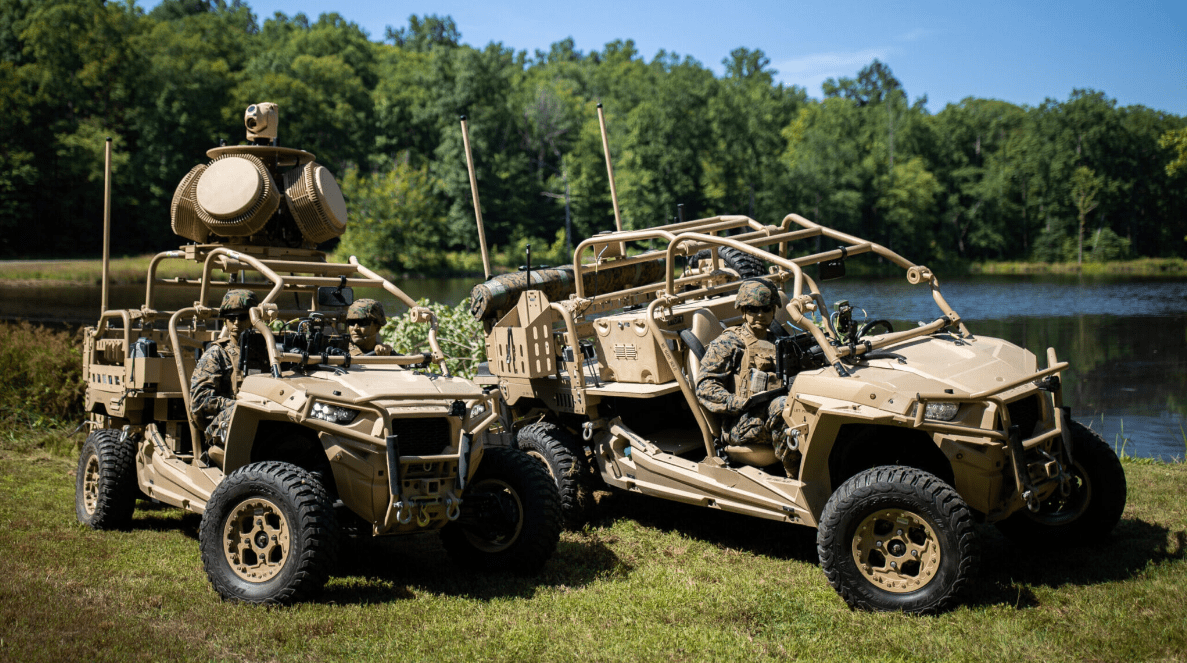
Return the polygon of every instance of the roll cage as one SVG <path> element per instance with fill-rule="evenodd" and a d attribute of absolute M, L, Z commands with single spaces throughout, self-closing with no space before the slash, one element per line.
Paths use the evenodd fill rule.
<path fill-rule="evenodd" d="M 347 264 L 324 262 L 324 253 L 308 250 L 245 246 L 239 249 L 218 245 L 189 245 L 180 250 L 160 252 L 152 258 L 148 270 L 144 303 L 140 310 L 108 310 L 102 314 L 95 332 L 95 339 L 108 338 L 113 331 L 110 327 L 117 320 L 122 326 L 123 361 L 127 374 L 121 378 L 131 389 L 137 386 L 136 358 L 131 355 L 133 322 L 151 326 L 155 320 L 168 320 L 167 335 L 178 378 L 176 385 L 184 405 L 196 460 L 201 456 L 203 439 L 192 410 L 189 378 L 194 366 L 192 357 L 184 349 L 199 350 L 214 336 L 209 332 L 198 332 L 202 322 L 217 316 L 218 301 L 210 302 L 216 291 L 243 288 L 263 293 L 259 305 L 249 310 L 251 328 L 267 340 L 275 337 L 269 322 L 310 317 L 311 313 L 334 323 L 344 320 L 345 309 L 319 310 L 317 290 L 324 287 L 381 288 L 409 307 L 408 314 L 413 322 L 431 325 L 428 337 L 430 352 L 408 355 L 351 357 L 347 354 L 294 352 L 273 342 L 263 344 L 270 373 L 279 379 L 284 365 L 311 366 L 348 366 L 352 364 L 394 365 L 438 365 L 442 374 L 447 375 L 446 356 L 439 346 L 437 319 L 430 309 L 421 306 L 395 285 L 361 264 L 352 256 Z M 172 311 L 155 309 L 156 293 L 163 288 L 182 288 L 199 291 L 193 305 Z M 202 272 L 199 278 L 161 278 L 157 276 L 159 266 L 166 260 L 184 260 L 202 264 Z M 282 293 L 312 294 L 310 308 L 281 308 L 278 302 Z M 213 273 L 216 268 L 239 279 L 215 279 Z M 263 278 L 248 281 L 244 274 L 253 272 Z"/>
<path fill-rule="evenodd" d="M 721 216 L 676 223 L 643 230 L 607 233 L 582 241 L 573 252 L 576 294 L 566 301 L 549 303 L 564 323 L 559 344 L 566 375 L 577 390 L 587 387 L 578 332 L 579 320 L 616 310 L 648 305 L 642 319 L 656 339 L 666 340 L 658 346 L 701 429 L 709 456 L 715 454 L 714 440 L 721 434 L 715 422 L 705 416 L 673 346 L 680 336 L 662 322 L 673 320 L 683 304 L 735 293 L 740 281 L 720 282 L 720 247 L 728 247 L 754 256 L 773 266 L 766 277 L 780 286 L 791 283 L 784 309 L 788 321 L 811 336 L 827 364 L 843 377 L 849 374 L 844 365 L 874 351 L 956 327 L 959 338 L 973 338 L 963 321 L 943 296 L 938 278 L 925 266 L 915 264 L 885 247 L 812 222 L 797 214 L 787 214 L 778 226 L 764 225 L 746 216 Z M 1019 463 L 1024 449 L 1029 449 L 1067 431 L 1066 415 L 1063 411 L 1059 375 L 1069 364 L 1057 361 L 1053 347 L 1047 351 L 1048 368 L 976 393 L 916 393 L 914 414 L 894 416 L 898 423 L 929 431 L 984 437 L 1005 443 Z M 927 286 L 942 315 L 933 321 L 913 329 L 845 341 L 831 323 L 828 308 L 815 281 L 803 269 L 809 266 L 868 253 L 875 254 L 905 270 L 909 284 Z M 1004 394 L 1032 382 L 1053 394 L 1057 426 L 1022 443 L 1012 425 Z M 585 276 L 612 266 L 626 266 L 659 259 L 665 261 L 664 280 L 605 293 L 589 292 Z M 998 427 L 988 429 L 925 419 L 926 404 L 937 401 L 985 403 L 996 407 Z M 689 257 L 704 249 L 710 251 L 710 269 L 678 273 L 677 256 Z M 839 248 L 789 258 L 805 242 L 819 237 L 836 241 Z M 627 257 L 623 249 L 626 242 L 666 241 L 666 248 Z M 1021 470 L 1015 473 L 1020 495 L 1028 479 Z M 818 325 L 808 316 L 821 313 L 822 323 Z M 742 231 L 730 237 L 717 234 L 733 230 Z"/>

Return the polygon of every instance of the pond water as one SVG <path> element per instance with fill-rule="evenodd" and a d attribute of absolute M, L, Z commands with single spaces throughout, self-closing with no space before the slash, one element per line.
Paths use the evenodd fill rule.
<path fill-rule="evenodd" d="M 1044 366 L 1047 347 L 1054 347 L 1060 359 L 1069 361 L 1072 368 L 1064 375 L 1065 403 L 1073 408 L 1073 416 L 1101 433 L 1109 444 L 1132 455 L 1169 459 L 1187 456 L 1187 280 L 998 276 L 941 280 L 943 294 L 974 334 L 1004 338 L 1032 350 Z M 889 319 L 898 330 L 940 317 L 927 289 L 908 285 L 904 279 L 864 279 L 852 277 L 821 285 L 827 302 L 848 299 L 861 316 Z M 94 324 L 101 292 L 97 286 L 5 287 L 0 281 L 0 319 L 24 319 L 71 324 Z M 454 304 L 466 297 L 477 279 L 410 279 L 396 282 L 409 296 Z M 112 308 L 139 307 L 144 297 L 144 286 L 113 287 L 110 297 Z M 178 290 L 160 290 L 157 308 L 175 308 L 188 305 L 188 296 Z M 391 315 L 402 309 L 387 293 L 359 290 L 355 296 L 374 296 L 385 302 Z"/>

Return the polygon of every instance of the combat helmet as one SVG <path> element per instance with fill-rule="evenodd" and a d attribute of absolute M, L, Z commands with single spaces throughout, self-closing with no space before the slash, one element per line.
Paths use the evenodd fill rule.
<path fill-rule="evenodd" d="M 367 298 L 354 300 L 347 312 L 346 319 L 348 323 L 353 320 L 363 320 L 375 322 L 382 327 L 386 322 L 386 316 L 381 303 L 376 300 Z"/>
<path fill-rule="evenodd" d="M 736 309 L 748 306 L 764 308 L 778 304 L 780 300 L 776 286 L 770 280 L 763 278 L 755 278 L 744 281 L 738 289 L 734 304 Z"/>
<path fill-rule="evenodd" d="M 245 289 L 234 289 L 227 292 L 224 296 L 221 304 L 219 308 L 219 317 L 224 318 L 247 313 L 248 309 L 259 305 L 259 301 L 256 295 L 253 291 Z"/>

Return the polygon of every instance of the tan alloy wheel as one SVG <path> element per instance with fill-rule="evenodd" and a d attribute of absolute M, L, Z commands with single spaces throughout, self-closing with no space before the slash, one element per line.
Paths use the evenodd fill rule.
<path fill-rule="evenodd" d="M 941 559 L 940 543 L 932 527 L 915 513 L 898 509 L 881 509 L 865 518 L 856 529 L 851 546 L 854 561 L 859 571 L 874 585 L 889 592 L 904 593 L 915 591 L 928 584 L 938 572 Z"/>
<path fill-rule="evenodd" d="M 97 509 L 100 475 L 100 468 L 98 454 L 90 456 L 87 460 L 84 476 L 83 489 L 83 493 L 84 507 L 87 514 L 93 515 Z"/>
<path fill-rule="evenodd" d="M 517 492 L 505 481 L 499 479 L 490 478 L 481 481 L 474 485 L 470 490 L 487 492 L 499 496 L 499 499 L 509 499 L 514 512 L 505 514 L 515 521 L 513 526 L 502 531 L 502 528 L 483 528 L 483 532 L 491 535 L 486 537 L 467 531 L 466 536 L 475 548 L 488 553 L 496 553 L 507 549 L 513 545 L 518 539 L 523 527 L 524 506 Z"/>
<path fill-rule="evenodd" d="M 274 503 L 266 499 L 257 497 L 244 500 L 233 508 L 224 525 L 224 550 L 227 562 L 234 573 L 245 581 L 259 583 L 273 578 L 283 570 L 291 549 L 291 538 L 289 525 L 284 515 Z"/>

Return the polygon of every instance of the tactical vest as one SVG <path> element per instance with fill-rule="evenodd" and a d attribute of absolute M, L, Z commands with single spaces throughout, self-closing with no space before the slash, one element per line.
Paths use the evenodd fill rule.
<path fill-rule="evenodd" d="M 737 336 L 746 344 L 742 360 L 735 378 L 735 395 L 741 399 L 747 399 L 756 394 L 783 387 L 781 378 L 775 371 L 775 346 L 772 342 L 758 339 L 744 324 L 737 328 Z"/>
<path fill-rule="evenodd" d="M 237 343 L 233 343 L 231 338 L 227 337 L 223 337 L 212 342 L 211 344 L 221 346 L 227 354 L 231 362 L 232 367 L 231 384 L 233 392 L 237 392 L 240 385 L 244 377 L 241 373 L 241 348 Z M 234 398 L 234 393 L 229 395 L 229 397 Z"/>

